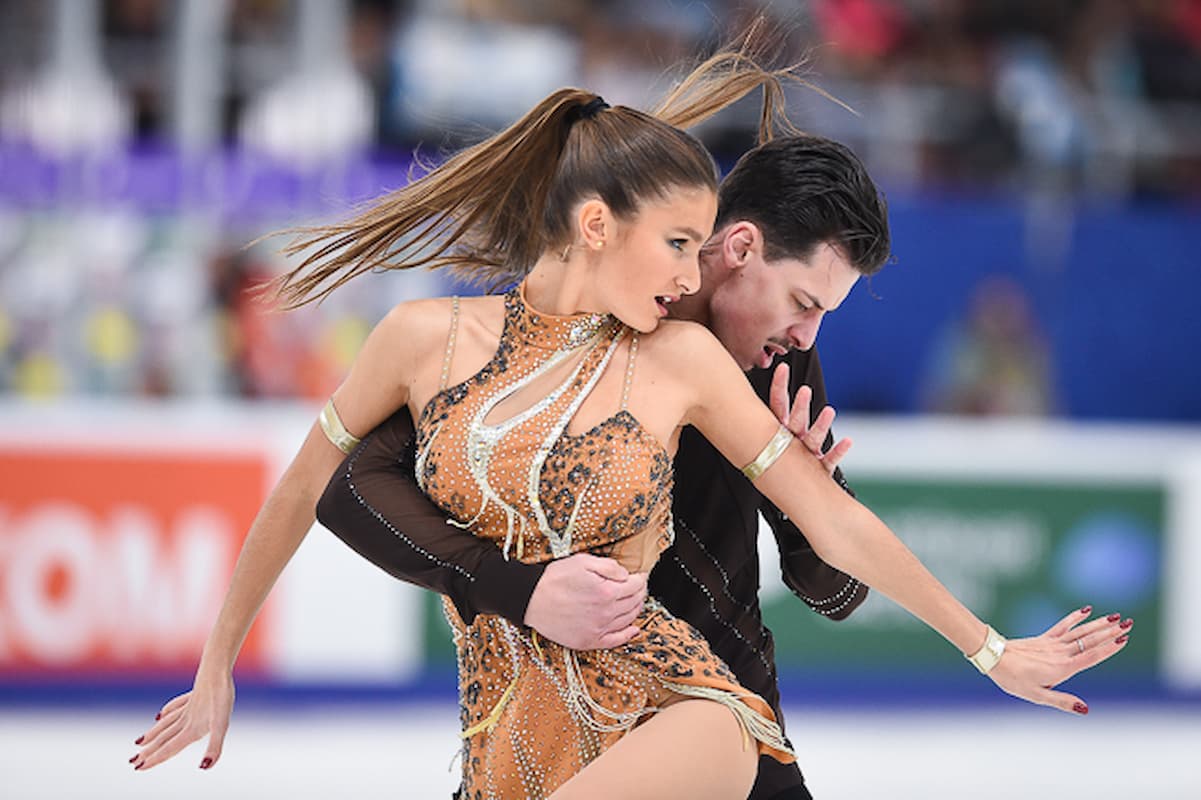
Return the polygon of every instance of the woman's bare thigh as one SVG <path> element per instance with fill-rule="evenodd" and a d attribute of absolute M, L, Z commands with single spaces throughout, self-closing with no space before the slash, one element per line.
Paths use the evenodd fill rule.
<path fill-rule="evenodd" d="M 611 797 L 632 800 L 684 797 L 696 800 L 745 800 L 753 785 L 759 756 L 756 741 L 745 738 L 739 723 L 732 712 L 717 702 L 698 699 L 686 699 L 670 705 L 630 732 L 554 793 L 551 800 L 574 800 L 586 798 Z"/>

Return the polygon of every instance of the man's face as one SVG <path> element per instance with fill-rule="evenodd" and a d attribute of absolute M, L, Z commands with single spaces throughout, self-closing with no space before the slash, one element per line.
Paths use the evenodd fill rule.
<path fill-rule="evenodd" d="M 769 263 L 764 262 L 760 250 L 748 251 L 746 263 L 717 286 L 709 302 L 709 326 L 744 371 L 756 367 L 770 367 L 774 357 L 794 348 L 806 350 L 812 347 L 825 314 L 836 309 L 848 294 L 860 275 L 836 248 L 823 242 L 807 260 L 783 259 Z"/>

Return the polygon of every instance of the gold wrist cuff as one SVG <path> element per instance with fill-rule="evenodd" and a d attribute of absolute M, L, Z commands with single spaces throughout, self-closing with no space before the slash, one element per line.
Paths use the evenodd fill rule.
<path fill-rule="evenodd" d="M 329 441 L 343 453 L 348 454 L 362 441 L 348 432 L 337 413 L 331 397 L 322 410 L 319 419 L 321 427 Z"/>
<path fill-rule="evenodd" d="M 748 479 L 753 481 L 763 474 L 781 456 L 795 436 L 786 426 L 781 425 L 777 431 L 760 453 L 753 461 L 742 468 L 742 472 Z"/>
<path fill-rule="evenodd" d="M 1005 649 L 1007 640 L 995 631 L 992 627 L 988 625 L 985 643 L 974 655 L 964 655 L 968 660 L 972 662 L 982 674 L 988 674 L 1000 660 Z"/>

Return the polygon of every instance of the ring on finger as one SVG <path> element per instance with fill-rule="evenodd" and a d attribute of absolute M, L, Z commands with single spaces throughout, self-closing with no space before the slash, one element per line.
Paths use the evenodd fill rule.
<path fill-rule="evenodd" d="M 1082 637 L 1075 640 L 1075 644 L 1076 644 L 1079 652 L 1082 653 L 1086 650 L 1083 641 L 1083 637 Z"/>

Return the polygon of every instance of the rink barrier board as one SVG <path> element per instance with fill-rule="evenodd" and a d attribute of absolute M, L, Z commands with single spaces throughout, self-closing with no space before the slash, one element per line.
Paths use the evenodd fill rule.
<path fill-rule="evenodd" d="M 148 685 L 186 685 L 248 522 L 312 424 L 318 408 L 309 404 L 143 404 L 77 403 L 43 406 L 4 402 L 0 407 L 0 704 L 80 693 L 119 698 Z M 1183 427 L 960 422 L 926 418 L 870 418 L 839 418 L 839 433 L 856 439 L 845 469 L 862 497 L 978 612 L 1011 635 L 1034 634 L 1061 610 L 1086 601 L 1137 617 L 1135 636 L 1122 659 L 1078 680 L 1114 696 L 1187 697 L 1201 689 L 1201 656 L 1188 636 L 1188 610 L 1201 600 L 1194 576 L 1201 567 L 1195 532 L 1201 522 L 1201 434 Z M 273 592 L 239 662 L 240 685 L 252 694 L 409 697 L 435 688 L 452 670 L 446 626 L 434 598 L 366 566 L 334 537 L 316 527 Z M 970 697 L 975 691 L 958 655 L 931 633 L 875 597 L 847 622 L 832 623 L 809 612 L 778 583 L 769 540 L 763 540 L 764 609 L 776 637 L 782 682 L 820 680 L 831 695 L 888 697 L 890 684 L 963 686 Z M 1138 567 L 1135 575 L 1106 571 L 1106 556 Z"/>

